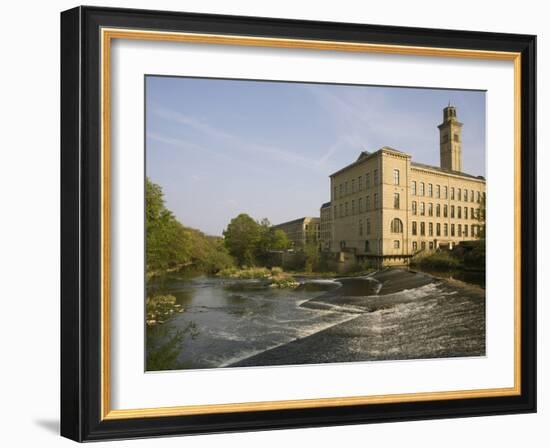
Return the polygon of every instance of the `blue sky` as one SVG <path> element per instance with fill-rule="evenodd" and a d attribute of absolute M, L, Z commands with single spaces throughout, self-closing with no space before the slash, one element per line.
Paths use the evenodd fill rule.
<path fill-rule="evenodd" d="M 389 146 L 411 154 L 414 161 L 439 166 L 439 132 L 436 126 L 442 122 L 442 109 L 450 102 L 457 107 L 457 117 L 463 124 L 463 171 L 476 175 L 485 175 L 485 92 L 472 91 L 256 81 L 146 76 L 146 175 L 163 187 L 167 205 L 184 225 L 197 228 L 211 235 L 220 235 L 232 217 L 244 212 L 259 220 L 266 217 L 274 224 L 304 216 L 318 216 L 320 204 L 329 200 L 329 175 L 355 160 L 361 150 L 373 151 L 383 146 Z"/>

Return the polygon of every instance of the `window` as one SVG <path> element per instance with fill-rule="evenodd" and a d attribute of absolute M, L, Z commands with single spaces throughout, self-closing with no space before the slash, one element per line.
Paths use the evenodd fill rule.
<path fill-rule="evenodd" d="M 421 250 L 425 250 L 426 246 L 426 244 L 423 240 L 421 243 Z"/>
<path fill-rule="evenodd" d="M 355 191 L 355 179 L 352 179 L 351 182 L 351 192 L 354 193 Z"/>
<path fill-rule="evenodd" d="M 362 236 L 363 234 L 363 223 L 361 219 L 359 221 L 359 236 Z"/>
<path fill-rule="evenodd" d="M 461 219 L 462 217 L 462 209 L 459 205 L 457 208 L 457 215 L 458 219 Z"/>
<path fill-rule="evenodd" d="M 440 185 L 436 185 L 436 198 L 438 198 L 439 199 L 441 195 L 441 190 Z"/>
<path fill-rule="evenodd" d="M 455 142 L 459 142 L 459 135 L 456 133 L 453 135 L 454 139 Z"/>
<path fill-rule="evenodd" d="M 478 219 L 479 221 L 480 217 L 480 208 L 477 208 L 476 211 L 476 219 Z"/>
<path fill-rule="evenodd" d="M 339 197 L 342 197 L 343 195 L 343 184 L 340 184 L 339 187 Z"/>
<path fill-rule="evenodd" d="M 418 249 L 418 243 L 415 241 L 413 241 L 412 244 L 412 248 L 413 252 L 416 252 Z"/>
<path fill-rule="evenodd" d="M 417 215 L 417 203 L 418 202 L 414 201 L 412 203 L 412 213 L 413 215 Z"/>
<path fill-rule="evenodd" d="M 446 186 L 444 186 L 444 199 L 448 199 L 448 187 Z"/>
<path fill-rule="evenodd" d="M 472 206 L 470 209 L 471 214 L 470 212 L 470 217 L 471 219 L 475 219 L 474 209 Z"/>
<path fill-rule="evenodd" d="M 425 186 L 424 182 L 421 182 L 420 185 L 420 189 L 419 194 L 420 196 L 424 196 L 425 192 Z"/>
<path fill-rule="evenodd" d="M 346 244 L 344 240 L 343 240 L 341 241 L 340 242 L 340 248 L 343 249 L 346 247 Z"/>
<path fill-rule="evenodd" d="M 429 244 L 429 250 L 433 250 L 434 249 L 434 245 L 433 241 L 430 241 Z"/>
<path fill-rule="evenodd" d="M 399 193 L 394 193 L 394 209 L 399 209 L 400 207 L 400 197 Z"/>
<path fill-rule="evenodd" d="M 370 196 L 366 196 L 366 211 L 369 211 L 371 209 Z"/>
<path fill-rule="evenodd" d="M 440 204 L 436 204 L 436 217 L 440 217 L 441 213 L 441 209 Z"/>
<path fill-rule="evenodd" d="M 414 221 L 412 223 L 412 235 L 417 235 L 417 223 L 418 222 Z"/>
<path fill-rule="evenodd" d="M 455 225 L 453 224 L 451 224 L 451 236 L 453 236 L 454 238 L 455 234 Z"/>
<path fill-rule="evenodd" d="M 393 177 L 394 185 L 399 185 L 400 183 L 400 174 L 399 170 L 395 169 L 393 171 Z"/>
<path fill-rule="evenodd" d="M 340 207 L 340 217 L 343 217 L 344 216 L 343 211 L 343 205 L 341 202 Z"/>
<path fill-rule="evenodd" d="M 444 236 L 448 236 L 448 224 L 445 223 L 444 226 Z"/>
<path fill-rule="evenodd" d="M 460 224 L 458 224 L 457 229 L 458 237 L 462 237 L 462 225 Z"/>
<path fill-rule="evenodd" d="M 362 213 L 363 209 L 363 198 L 359 198 L 358 201 L 358 212 L 361 213 Z"/>
<path fill-rule="evenodd" d="M 458 188 L 457 193 L 457 198 L 460 202 L 462 199 L 462 189 L 460 188 Z"/>
<path fill-rule="evenodd" d="M 370 173 L 366 173 L 365 176 L 365 185 L 367 189 L 370 188 Z"/>
<path fill-rule="evenodd" d="M 429 236 L 433 236 L 433 224 L 431 221 L 428 225 L 428 234 Z"/>
<path fill-rule="evenodd" d="M 428 216 L 433 216 L 433 205 L 434 204 L 430 203 L 428 205 Z"/>
<path fill-rule="evenodd" d="M 441 236 L 441 225 L 442 224 L 438 223 L 436 225 L 436 236 Z"/>
<path fill-rule="evenodd" d="M 335 206 L 333 210 L 334 212 L 334 219 L 338 218 L 337 217 L 337 207 Z"/>
<path fill-rule="evenodd" d="M 450 199 L 453 200 L 455 199 L 455 188 L 453 187 L 451 187 L 451 195 Z"/>
<path fill-rule="evenodd" d="M 443 215 L 444 217 L 448 217 L 448 207 L 446 203 L 443 208 Z"/>
<path fill-rule="evenodd" d="M 345 205 L 345 216 L 348 216 L 348 202 L 346 202 Z"/>
<path fill-rule="evenodd" d="M 378 180 L 379 182 L 378 175 L 378 171 L 376 168 L 374 171 L 374 185 L 378 185 Z"/>
<path fill-rule="evenodd" d="M 411 184 L 412 195 L 416 195 L 417 193 L 417 185 L 416 181 L 412 181 Z"/>
<path fill-rule="evenodd" d="M 358 178 L 358 190 L 361 191 L 362 191 L 363 187 L 363 178 L 364 177 L 360 176 Z"/>
<path fill-rule="evenodd" d="M 464 218 L 467 219 L 468 219 L 468 207 L 464 207 Z"/>
<path fill-rule="evenodd" d="M 453 218 L 455 217 L 455 206 L 453 205 L 451 205 L 450 210 L 450 217 Z"/>
<path fill-rule="evenodd" d="M 420 235 L 423 236 L 425 235 L 425 224 L 426 223 L 422 222 L 420 224 Z"/>
<path fill-rule="evenodd" d="M 367 239 L 365 242 L 365 252 L 370 252 L 370 247 L 369 242 Z"/>
<path fill-rule="evenodd" d="M 481 196 L 479 190 L 477 193 L 477 202 L 480 203 L 481 201 Z"/>
<path fill-rule="evenodd" d="M 422 202 L 420 204 L 420 215 L 423 216 L 425 215 L 425 204 L 426 203 Z"/>
<path fill-rule="evenodd" d="M 402 233 L 403 231 L 403 225 L 401 220 L 397 218 L 394 218 L 391 223 L 391 231 L 394 233 Z"/>
<path fill-rule="evenodd" d="M 374 196 L 374 208 L 377 209 L 379 208 L 378 193 L 375 193 Z"/>
<path fill-rule="evenodd" d="M 428 185 L 428 196 L 431 197 L 433 196 L 433 186 L 430 182 Z"/>
<path fill-rule="evenodd" d="M 464 189 L 464 201 L 467 202 L 468 200 L 468 190 L 466 189 Z"/>
<path fill-rule="evenodd" d="M 466 225 L 468 224 L 464 225 L 464 236 L 467 237 L 468 237 L 468 225 Z"/>
<path fill-rule="evenodd" d="M 474 191 L 472 190 L 470 190 L 470 201 L 473 202 L 474 202 Z"/>
<path fill-rule="evenodd" d="M 371 232 L 371 224 L 370 219 L 367 219 L 366 222 L 366 232 L 368 236 Z"/>
<path fill-rule="evenodd" d="M 355 200 L 352 200 L 351 203 L 351 214 L 354 215 L 355 213 Z"/>
<path fill-rule="evenodd" d="M 333 193 L 333 199 L 334 201 L 337 197 L 337 188 L 335 185 Z"/>
<path fill-rule="evenodd" d="M 393 245 L 394 249 L 399 249 L 400 247 L 400 241 L 398 240 L 394 240 Z"/>

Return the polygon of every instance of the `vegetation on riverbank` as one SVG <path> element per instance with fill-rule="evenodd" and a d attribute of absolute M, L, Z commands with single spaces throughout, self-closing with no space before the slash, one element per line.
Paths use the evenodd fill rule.
<path fill-rule="evenodd" d="M 188 269 L 200 270 L 206 273 L 214 273 L 226 267 L 234 265 L 234 260 L 226 249 L 222 238 L 206 235 L 198 230 L 183 226 L 175 217 L 171 211 L 166 208 L 163 193 L 161 187 L 146 178 L 146 204 L 145 208 L 146 228 L 146 271 L 149 278 L 156 275 L 161 275 L 166 272 Z"/>
<path fill-rule="evenodd" d="M 463 243 L 457 246 L 451 251 L 442 250 L 429 254 L 416 256 L 411 261 L 411 268 L 420 270 L 436 276 L 441 276 L 455 279 L 485 288 L 485 240 L 480 240 Z"/>
<path fill-rule="evenodd" d="M 176 298 L 172 295 L 158 295 L 146 298 L 146 322 L 148 326 L 164 323 L 170 316 L 177 312 L 183 312 L 183 307 L 179 304 L 176 303 Z"/>
<path fill-rule="evenodd" d="M 418 255 L 411 260 L 411 266 L 434 270 L 454 270 L 461 269 L 475 271 L 485 271 L 485 240 L 473 241 L 465 242 L 458 245 L 451 251 L 445 250 L 441 250 L 431 253 Z"/>
<path fill-rule="evenodd" d="M 172 333 L 164 326 L 149 327 L 146 333 L 147 339 L 146 348 L 146 370 L 151 371 L 170 370 L 186 368 L 185 363 L 178 361 L 184 342 L 189 338 L 195 338 L 198 333 L 195 323 L 190 323 L 183 329 Z"/>
<path fill-rule="evenodd" d="M 450 253 L 446 251 L 444 252 L 443 251 L 415 257 L 411 262 L 411 266 L 416 267 L 432 270 L 450 270 L 457 269 L 461 267 L 461 263 L 459 259 Z"/>
<path fill-rule="evenodd" d="M 254 267 L 238 269 L 238 268 L 233 267 L 222 270 L 216 274 L 219 277 L 235 279 L 256 279 L 269 281 L 269 286 L 276 288 L 291 288 L 299 286 L 299 282 L 295 280 L 293 276 L 284 272 L 281 268 L 275 267 L 270 269 L 263 267 Z"/>

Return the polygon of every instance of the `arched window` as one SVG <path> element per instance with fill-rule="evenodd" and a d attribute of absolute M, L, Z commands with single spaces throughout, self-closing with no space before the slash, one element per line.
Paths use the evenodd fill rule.
<path fill-rule="evenodd" d="M 403 231 L 403 225 L 401 220 L 397 218 L 394 218 L 391 223 L 391 231 L 394 233 L 402 233 Z"/>

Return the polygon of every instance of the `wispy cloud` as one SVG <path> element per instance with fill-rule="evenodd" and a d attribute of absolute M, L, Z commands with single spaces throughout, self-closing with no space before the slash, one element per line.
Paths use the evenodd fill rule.
<path fill-rule="evenodd" d="M 163 108 L 154 108 L 153 113 L 162 119 L 172 121 L 192 129 L 199 132 L 209 139 L 216 140 L 223 143 L 225 147 L 230 146 L 232 150 L 241 151 L 245 152 L 251 155 L 267 157 L 274 161 L 316 170 L 322 167 L 332 152 L 334 152 L 342 142 L 335 143 L 336 147 L 329 147 L 328 151 L 318 159 L 309 158 L 289 149 L 283 149 L 273 145 L 269 145 L 255 142 L 244 137 L 213 126 L 207 122 L 175 111 Z M 164 138 L 168 144 L 175 139 Z M 156 134 L 152 134 L 158 139 L 163 138 Z"/>

